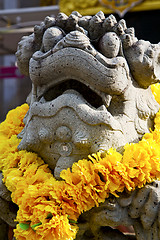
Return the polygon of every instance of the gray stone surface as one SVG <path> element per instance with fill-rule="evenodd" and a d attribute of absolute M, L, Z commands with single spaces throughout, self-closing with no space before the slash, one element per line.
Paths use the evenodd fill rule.
<path fill-rule="evenodd" d="M 17 207 L 16 209 L 14 205 L 11 201 L 11 194 L 7 189 L 5 185 L 3 184 L 2 179 L 3 177 L 1 171 L 0 174 L 0 240 L 7 240 L 8 238 L 8 234 L 9 226 L 13 227 L 13 229 L 16 225 L 16 222 L 15 224 L 14 220 L 16 217 L 16 213 Z"/>
<path fill-rule="evenodd" d="M 155 83 L 159 81 L 159 74 L 158 70 L 159 62 L 160 44 L 154 45 L 146 41 L 138 40 L 134 35 L 134 29 L 126 27 L 125 21 L 121 20 L 117 23 L 116 19 L 111 15 L 106 19 L 101 11 L 92 17 L 82 17 L 79 13 L 75 12 L 68 17 L 61 12 L 56 19 L 47 17 L 41 25 L 35 27 L 35 32 L 29 37 L 22 40 L 19 44 L 17 55 L 17 62 L 19 67 L 22 72 L 27 72 L 26 67 L 29 66 L 29 75 L 33 84 L 30 102 L 30 108 L 25 129 L 20 136 L 22 140 L 18 148 L 37 152 L 49 165 L 54 172 L 55 177 L 59 178 L 60 171 L 69 167 L 77 160 L 87 156 L 90 153 L 107 150 L 111 147 L 115 148 L 122 153 L 123 147 L 126 143 L 139 141 L 144 133 L 149 132 L 153 127 L 153 119 L 159 107 L 153 96 L 149 87 L 151 83 Z M 70 135 L 70 138 L 65 139 L 65 133 L 59 137 L 56 133 L 60 127 L 66 128 Z M 30 47 L 32 51 L 25 53 Z M 28 58 L 28 65 L 26 63 Z"/>
<path fill-rule="evenodd" d="M 113 14 L 106 18 L 101 11 L 94 16 L 82 16 L 74 11 L 69 17 L 61 12 L 56 19 L 48 16 L 40 26 L 35 26 L 34 33 L 28 37 L 24 37 L 19 44 L 17 52 L 17 62 L 21 72 L 30 76 L 32 83 L 32 91 L 28 100 L 30 107 L 25 119 L 25 128 L 19 135 L 22 140 L 18 148 L 36 152 L 41 156 L 53 171 L 55 177 L 59 180 L 61 170 L 71 167 L 74 162 L 86 157 L 88 154 L 99 151 L 104 151 L 112 147 L 116 148 L 119 152 L 123 152 L 123 146 L 127 143 L 139 141 L 144 134 L 153 128 L 153 120 L 159 108 L 151 92 L 150 85 L 160 81 L 160 45 L 137 39 L 134 34 L 134 28 L 127 28 L 124 19 L 117 22 Z M 79 230 L 76 240 L 115 240 L 119 239 L 124 240 L 130 239 L 145 240 L 160 240 L 159 221 L 159 207 L 160 189 L 158 181 L 128 195 L 125 194 L 118 199 L 112 198 L 107 199 L 105 203 L 81 215 L 78 222 Z M 129 229 L 132 225 L 136 235 L 126 235 L 114 229 L 121 225 Z"/>

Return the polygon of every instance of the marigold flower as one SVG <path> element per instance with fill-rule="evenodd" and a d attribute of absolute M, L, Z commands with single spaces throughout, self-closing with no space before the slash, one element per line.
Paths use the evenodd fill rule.
<path fill-rule="evenodd" d="M 28 105 L 25 104 L 9 112 L 5 121 L 0 126 L 0 169 L 4 176 L 3 180 L 8 189 L 12 192 L 12 201 L 17 204 L 19 208 L 16 219 L 19 223 L 14 231 L 14 234 L 17 240 L 48 240 L 52 239 L 59 240 L 71 240 L 75 239 L 78 228 L 75 223 L 82 212 L 87 211 L 103 202 L 111 194 L 118 197 L 120 193 L 126 190 L 133 191 L 136 187 L 141 188 L 146 184 L 160 178 L 160 110 L 157 114 L 155 120 L 155 130 L 145 134 L 142 140 L 135 144 L 126 144 L 123 155 L 119 153 L 114 149 L 110 149 L 104 153 L 94 153 L 86 159 L 80 160 L 72 165 L 72 169 L 63 170 L 60 175 L 63 180 L 57 181 L 53 176 L 47 165 L 37 154 L 25 151 L 18 151 L 17 147 L 20 141 L 17 136 L 22 130 L 24 126 L 23 119 L 28 109 Z M 152 91 L 159 102 L 159 85 L 154 85 Z"/>

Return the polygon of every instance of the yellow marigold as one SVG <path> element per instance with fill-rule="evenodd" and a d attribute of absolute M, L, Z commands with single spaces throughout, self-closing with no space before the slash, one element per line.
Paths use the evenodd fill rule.
<path fill-rule="evenodd" d="M 1 135 L 0 138 L 0 169 L 2 170 L 7 169 L 11 167 L 16 167 L 17 163 L 17 154 L 18 150 L 17 147 L 20 141 L 17 137 L 18 136 L 13 135 L 10 139 L 1 139 Z"/>
<path fill-rule="evenodd" d="M 159 131 L 160 127 L 160 110 L 156 115 L 155 120 L 154 118 L 155 127 L 156 131 L 158 129 Z"/>
<path fill-rule="evenodd" d="M 27 112 L 29 108 L 30 107 L 26 104 L 22 104 L 24 105 L 17 107 L 17 108 L 10 111 L 8 113 L 5 121 L 0 124 L 0 136 L 3 135 L 1 136 L 9 138 L 13 135 L 16 135 L 20 133 L 24 127 L 23 119 Z"/>
<path fill-rule="evenodd" d="M 14 232 L 17 240 L 39 239 L 46 240 L 54 239 L 57 240 L 71 240 L 75 239 L 78 228 L 73 222 L 77 220 L 79 216 L 82 212 L 90 210 L 92 207 L 97 206 L 102 202 L 111 194 L 118 197 L 119 193 L 125 190 L 132 191 L 137 187 L 141 188 L 145 184 L 160 178 L 160 153 L 159 149 L 160 143 L 160 127 L 159 125 L 160 117 L 158 112 L 155 119 L 155 131 L 145 134 L 142 140 L 136 144 L 126 144 L 123 156 L 112 148 L 105 153 L 99 153 L 93 154 L 86 159 L 80 160 L 72 165 L 72 169 L 63 170 L 61 173 L 61 182 L 56 180 L 47 166 L 42 159 L 37 156 L 37 154 L 25 151 L 18 151 L 17 147 L 20 141 L 16 136 L 23 128 L 23 118 L 29 108 L 25 105 L 12 111 L 8 115 L 7 119 L 0 126 L 0 169 L 2 170 L 4 178 L 3 180 L 8 188 L 12 193 L 12 200 L 17 204 L 19 208 L 16 221 L 18 221 L 17 227 Z M 21 120 L 16 121 L 17 117 Z"/>
<path fill-rule="evenodd" d="M 158 83 L 151 85 L 151 89 L 154 96 L 157 102 L 160 104 L 160 93 L 159 95 L 160 89 L 160 84 Z"/>

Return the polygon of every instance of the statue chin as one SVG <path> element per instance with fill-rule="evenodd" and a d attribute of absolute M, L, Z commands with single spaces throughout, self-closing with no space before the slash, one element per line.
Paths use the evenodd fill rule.
<path fill-rule="evenodd" d="M 36 27 L 33 34 L 21 40 L 18 47 L 17 56 L 18 65 L 22 73 L 29 74 L 32 82 L 32 90 L 29 102 L 30 107 L 25 119 L 25 129 L 18 135 L 22 140 L 18 147 L 19 151 L 24 149 L 38 153 L 49 166 L 56 178 L 60 180 L 60 172 L 64 169 L 71 167 L 73 163 L 83 158 L 94 152 L 102 152 L 114 147 L 118 152 L 123 152 L 123 148 L 126 143 L 138 142 L 144 134 L 153 129 L 153 120 L 159 109 L 159 105 L 155 100 L 150 89 L 150 85 L 159 81 L 159 63 L 160 45 L 136 39 L 133 29 L 126 27 L 125 21 L 118 21 L 112 16 L 99 18 L 99 13 L 92 17 L 82 16 L 75 11 L 68 17 L 61 13 L 55 18 L 47 17 L 41 25 Z M 157 187 L 147 185 L 147 191 L 136 190 L 133 194 L 115 199 L 109 199 L 103 204 L 81 215 L 79 219 L 79 232 L 77 236 L 77 240 L 99 239 L 103 240 L 132 239 L 142 240 L 147 238 L 149 231 L 155 231 L 154 219 L 150 220 L 150 216 L 146 216 L 143 222 L 140 208 L 136 214 L 133 213 L 137 207 L 134 199 L 140 200 L 144 197 L 143 207 L 149 201 L 154 204 L 153 196 L 160 196 Z M 117 230 L 128 230 L 130 235 L 124 234 Z M 135 234 L 129 232 L 134 228 Z M 147 225 L 148 220 L 153 224 Z M 97 29 L 97 20 L 100 25 Z"/>

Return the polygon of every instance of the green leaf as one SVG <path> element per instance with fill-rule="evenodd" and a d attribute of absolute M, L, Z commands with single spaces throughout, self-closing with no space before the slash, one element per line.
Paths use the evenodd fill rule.
<path fill-rule="evenodd" d="M 45 218 L 48 219 L 53 217 L 52 213 L 48 213 L 47 217 Z"/>
<path fill-rule="evenodd" d="M 19 223 L 20 228 L 23 230 L 28 230 L 30 226 L 30 224 L 26 223 Z"/>
<path fill-rule="evenodd" d="M 31 227 L 34 231 L 36 227 L 40 225 L 42 225 L 41 221 L 40 223 L 35 224 L 31 226 Z"/>
<path fill-rule="evenodd" d="M 77 221 L 70 219 L 69 220 L 70 216 L 69 214 L 67 217 L 69 221 L 69 223 L 79 223 Z"/>
<path fill-rule="evenodd" d="M 69 219 L 69 223 L 79 223 L 77 221 Z"/>

